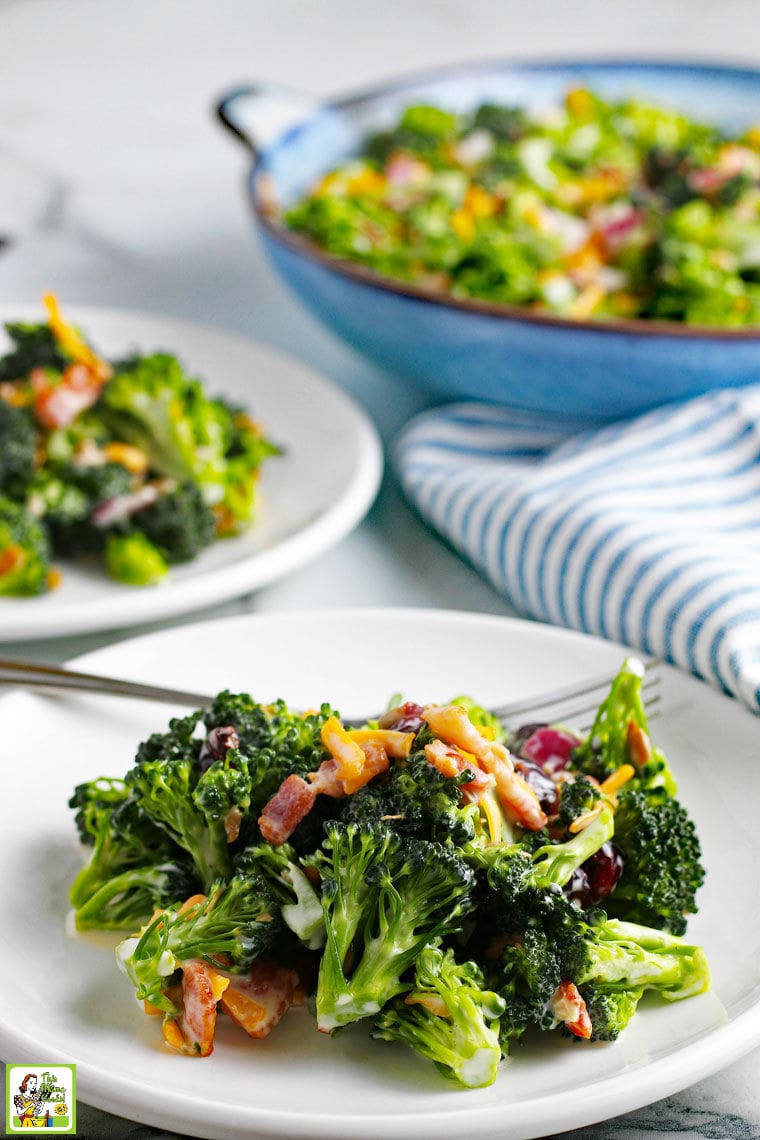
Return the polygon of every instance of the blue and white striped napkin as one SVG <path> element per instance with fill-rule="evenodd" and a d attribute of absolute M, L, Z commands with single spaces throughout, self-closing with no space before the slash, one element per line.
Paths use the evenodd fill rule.
<path fill-rule="evenodd" d="M 547 622 L 578 629 L 635 646 L 705 677 L 760 712 L 760 387 L 716 392 L 681 405 L 662 408 L 630 421 L 573 435 L 570 426 L 488 405 L 462 402 L 425 413 L 407 425 L 396 445 L 394 458 L 407 496 L 425 518 L 524 612 Z"/>

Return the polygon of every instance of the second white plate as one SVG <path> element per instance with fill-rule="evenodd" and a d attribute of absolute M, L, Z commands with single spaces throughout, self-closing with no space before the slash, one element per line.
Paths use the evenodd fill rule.
<path fill-rule="evenodd" d="M 285 448 L 284 456 L 267 461 L 261 473 L 259 518 L 250 531 L 240 537 L 215 543 L 192 562 L 172 568 L 169 579 L 158 586 L 138 589 L 114 583 L 99 564 L 60 562 L 64 580 L 58 590 L 36 599 L 0 599 L 0 641 L 35 639 L 127 626 L 180 614 L 238 596 L 274 580 L 313 559 L 344 537 L 364 516 L 377 492 L 382 472 L 382 450 L 375 428 L 357 404 L 333 384 L 300 362 L 241 337 L 179 321 L 129 311 L 73 307 L 65 312 L 106 356 L 114 358 L 135 350 L 147 353 L 161 349 L 177 355 L 189 371 L 205 380 L 208 391 L 244 405 L 264 426 L 270 438 Z M 13 320 L 41 320 L 40 309 L 5 305 L 0 308 L 0 323 Z"/>
<path fill-rule="evenodd" d="M 331 1039 L 319 1034 L 306 1010 L 295 1011 L 264 1041 L 250 1041 L 228 1022 L 220 1025 L 214 1055 L 202 1061 L 181 1056 L 164 1047 L 156 1020 L 146 1017 L 112 958 L 113 939 L 70 938 L 66 935 L 67 889 L 80 863 L 68 798 L 76 782 L 127 770 L 138 741 L 167 723 L 170 708 L 131 700 L 67 696 L 64 700 L 14 693 L 0 701 L 0 769 L 4 778 L 0 809 L 0 912 L 7 917 L 0 930 L 0 1056 L 13 1063 L 77 1062 L 80 1097 L 91 1104 L 147 1123 L 216 1140 L 286 1137 L 290 1140 L 480 1140 L 542 1136 L 614 1116 L 673 1092 L 724 1066 L 760 1041 L 760 912 L 755 905 L 760 842 L 753 805 L 760 799 L 760 767 L 757 762 L 758 721 L 741 706 L 689 677 L 667 668 L 655 737 L 671 758 L 684 802 L 698 823 L 708 875 L 688 936 L 705 947 L 714 974 L 713 992 L 672 1005 L 648 999 L 618 1042 L 588 1045 L 547 1034 L 516 1049 L 491 1088 L 467 1091 L 451 1088 L 430 1064 L 403 1047 L 371 1040 L 360 1025 Z M 302 708 L 329 699 L 348 717 L 380 707 L 395 690 L 422 702 L 468 691 L 487 704 L 526 697 L 617 670 L 624 652 L 618 647 L 570 632 L 491 616 L 380 609 L 230 619 L 185 627 L 118 644 L 79 661 L 88 670 L 209 691 L 248 688 L 263 702 L 280 695 Z"/>

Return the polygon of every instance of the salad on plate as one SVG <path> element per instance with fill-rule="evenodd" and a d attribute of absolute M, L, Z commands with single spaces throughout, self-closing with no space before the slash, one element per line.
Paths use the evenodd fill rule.
<path fill-rule="evenodd" d="M 84 556 L 101 562 L 112 578 L 127 585 L 144 586 L 164 580 L 171 565 L 188 562 L 217 539 L 237 534 L 249 526 L 255 516 L 257 480 L 262 462 L 279 451 L 247 411 L 208 394 L 201 381 L 187 374 L 179 360 L 167 352 L 135 353 L 118 360 L 105 360 L 63 316 L 54 295 L 44 297 L 49 320 L 36 324 L 17 322 L 5 325 L 11 348 L 0 360 L 0 596 L 28 597 L 42 594 L 58 586 L 62 574 L 52 560 Z"/>
<path fill-rule="evenodd" d="M 285 211 L 283 222 L 335 257 L 356 262 L 380 274 L 444 295 L 516 306 L 575 320 L 639 318 L 720 327 L 760 325 L 760 127 L 732 134 L 673 109 L 634 97 L 613 102 L 586 88 L 574 88 L 562 102 L 538 110 L 487 103 L 466 114 L 431 105 L 409 105 L 391 129 L 367 138 L 363 152 L 326 173 L 304 198 Z"/>
<path fill-rule="evenodd" d="M 359 725 L 346 724 L 328 703 L 302 714 L 279 701 L 263 706 L 246 694 L 219 693 L 210 708 L 175 720 L 138 746 L 134 766 L 121 778 L 97 778 L 76 787 L 71 802 L 80 836 L 91 852 L 69 893 L 77 929 L 125 931 L 116 958 L 147 1014 L 157 1017 L 167 1045 L 191 1057 L 211 1054 L 218 1016 L 226 1016 L 252 1038 L 265 1038 L 292 1007 L 308 1006 L 318 1030 L 330 1036 L 360 1022 L 379 1040 L 404 1043 L 433 1062 L 444 1076 L 466 1088 L 487 1086 L 527 1034 L 557 1031 L 577 1041 L 612 1041 L 625 1029 L 647 990 L 672 1003 L 704 992 L 711 982 L 704 951 L 683 938 L 704 875 L 694 823 L 677 799 L 673 771 L 651 740 L 641 696 L 642 666 L 630 658 L 616 677 L 587 737 L 560 726 L 530 724 L 508 736 L 499 720 L 468 697 L 424 706 L 398 698 L 378 719 Z"/>

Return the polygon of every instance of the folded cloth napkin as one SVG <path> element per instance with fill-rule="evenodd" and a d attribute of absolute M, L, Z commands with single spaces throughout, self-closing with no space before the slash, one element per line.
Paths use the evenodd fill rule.
<path fill-rule="evenodd" d="M 637 646 L 714 682 L 760 712 L 760 385 L 737 390 L 726 390 L 657 410 L 630 421 L 575 434 L 569 425 L 484 404 L 460 403 L 436 409 L 411 420 L 396 443 L 394 458 L 405 492 L 422 515 L 523 611 L 540 619 Z"/>

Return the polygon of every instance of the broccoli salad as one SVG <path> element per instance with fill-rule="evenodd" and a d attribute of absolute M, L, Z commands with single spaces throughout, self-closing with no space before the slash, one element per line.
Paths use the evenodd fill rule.
<path fill-rule="evenodd" d="M 90 858 L 70 888 L 77 929 L 125 931 L 116 959 L 148 1014 L 158 1017 L 168 1045 L 189 1056 L 210 1055 L 220 1012 L 254 1038 L 266 1037 L 290 1008 L 307 1004 L 320 1031 L 330 1035 L 361 1021 L 376 1039 L 405 1043 L 462 1087 L 486 1087 L 527 1033 L 558 1031 L 576 1040 L 611 1041 L 626 1027 L 646 990 L 671 1003 L 704 992 L 711 982 L 704 952 L 682 937 L 704 875 L 694 824 L 676 798 L 674 778 L 663 754 L 651 742 L 641 696 L 641 664 L 630 658 L 615 679 L 587 739 L 561 726 L 531 723 L 508 737 L 501 723 L 467 697 L 442 705 L 404 702 L 361 727 L 344 723 L 330 705 L 299 714 L 280 701 L 264 706 L 245 694 L 219 693 L 210 708 L 179 718 L 141 744 L 124 779 L 100 778 L 77 786 L 70 802 Z"/>
<path fill-rule="evenodd" d="M 338 258 L 359 263 L 389 277 L 452 296 L 514 305 L 571 319 L 646 318 L 709 326 L 760 325 L 760 126 L 734 136 L 679 112 L 636 99 L 610 103 L 587 89 L 569 90 L 563 103 L 533 114 L 516 107 L 484 104 L 473 113 L 457 114 L 435 106 L 409 106 L 393 129 L 368 139 L 363 153 L 329 172 L 283 216 L 286 224 Z"/>
<path fill-rule="evenodd" d="M 189 376 L 174 356 L 160 352 L 107 362 L 61 314 L 55 296 L 45 296 L 48 323 L 5 325 L 13 348 L 0 359 L 0 596 L 34 596 L 56 587 L 61 577 L 51 558 L 88 555 L 101 560 L 114 580 L 141 587 L 162 580 L 171 564 L 189 561 L 217 538 L 237 534 L 251 523 L 256 505 L 256 484 L 261 462 L 279 452 L 245 410 L 208 396 L 199 380 Z"/>

